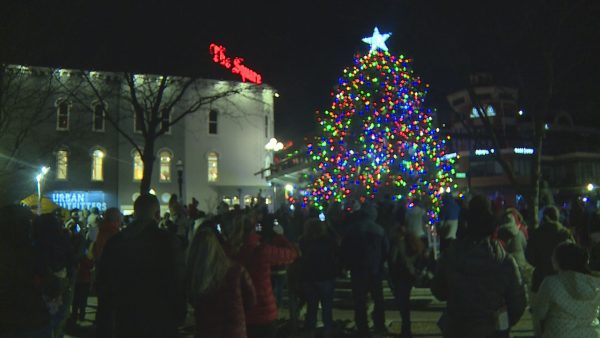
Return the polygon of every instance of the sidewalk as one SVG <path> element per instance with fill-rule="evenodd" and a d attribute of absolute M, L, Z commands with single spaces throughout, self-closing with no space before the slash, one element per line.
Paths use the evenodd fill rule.
<path fill-rule="evenodd" d="M 411 294 L 411 311 L 412 329 L 414 337 L 441 338 L 441 333 L 437 325 L 437 322 L 445 306 L 445 302 L 441 302 L 435 299 L 429 289 L 419 288 L 414 288 Z M 343 332 L 350 332 L 354 330 L 353 313 L 351 300 L 351 290 L 337 287 L 336 290 L 336 299 L 334 302 L 334 320 L 339 324 L 345 325 Z M 386 287 L 384 289 L 386 324 L 390 333 L 390 337 L 399 336 L 401 329 L 401 317 L 395 306 L 390 290 Z M 524 315 L 511 332 L 511 337 L 518 338 L 533 337 L 531 317 L 527 310 Z M 287 309 L 280 309 L 280 318 L 288 318 L 288 313 Z M 343 297 L 337 297 L 342 293 L 348 293 Z M 347 335 L 341 335 L 342 338 Z"/>
<path fill-rule="evenodd" d="M 423 338 L 437 338 L 442 336 L 436 324 L 445 306 L 445 302 L 439 302 L 433 297 L 428 289 L 418 289 L 413 289 L 411 296 L 413 336 Z M 339 337 L 348 337 L 354 328 L 351 291 L 343 280 L 337 283 L 336 296 L 334 303 L 334 318 L 340 329 Z M 64 337 L 93 337 L 92 324 L 95 317 L 97 301 L 95 297 L 89 297 L 86 321 L 79 322 L 78 326 L 66 331 L 70 334 Z M 390 332 L 389 338 L 396 336 L 400 333 L 401 321 L 399 313 L 396 309 L 389 288 L 385 287 L 384 292 L 386 315 L 386 324 Z M 511 332 L 511 336 L 516 338 L 533 337 L 531 317 L 527 310 L 523 317 Z M 183 337 L 193 337 L 192 332 L 194 323 L 192 312 L 190 311 L 183 330 L 187 333 Z M 289 316 L 288 309 L 284 306 L 279 313 L 280 323 L 284 325 Z M 281 337 L 288 337 L 292 338 L 301 337 L 300 335 L 284 335 L 285 330 L 283 327 Z"/>

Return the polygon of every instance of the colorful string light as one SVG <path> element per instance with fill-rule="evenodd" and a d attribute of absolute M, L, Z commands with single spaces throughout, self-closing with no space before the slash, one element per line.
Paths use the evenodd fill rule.
<path fill-rule="evenodd" d="M 419 77 L 413 74 L 411 60 L 402 56 L 393 56 L 387 50 L 376 49 L 363 56 L 355 55 L 354 64 L 344 70 L 332 94 L 333 100 L 329 109 L 316 116 L 321 131 L 319 140 L 308 145 L 308 153 L 314 165 L 310 194 L 305 201 L 311 202 L 322 210 L 325 204 L 334 201 L 343 203 L 350 198 L 355 199 L 374 198 L 377 194 L 386 193 L 397 198 L 420 198 L 427 209 L 430 223 L 436 222 L 441 200 L 440 195 L 456 185 L 452 183 L 455 172 L 453 168 L 454 159 L 446 155 L 446 142 L 450 137 L 442 137 L 432 125 L 432 119 L 428 111 L 422 107 L 428 85 L 423 85 Z"/>

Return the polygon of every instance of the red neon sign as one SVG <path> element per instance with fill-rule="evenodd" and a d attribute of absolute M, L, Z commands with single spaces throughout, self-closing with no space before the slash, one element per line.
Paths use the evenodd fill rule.
<path fill-rule="evenodd" d="M 225 55 L 226 49 L 225 47 L 212 43 L 209 47 L 210 54 L 213 56 L 213 61 L 219 64 L 228 69 L 230 69 L 233 74 L 237 74 L 241 77 L 243 82 L 249 81 L 256 84 L 262 84 L 262 78 L 260 74 L 249 68 L 244 65 L 243 64 L 244 59 L 236 56 L 233 60 Z"/>

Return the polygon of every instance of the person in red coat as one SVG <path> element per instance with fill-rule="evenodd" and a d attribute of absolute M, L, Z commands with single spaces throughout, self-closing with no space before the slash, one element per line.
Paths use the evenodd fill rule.
<path fill-rule="evenodd" d="M 194 308 L 194 314 L 196 323 L 195 332 L 195 337 L 212 338 L 247 338 L 246 327 L 245 311 L 249 310 L 256 302 L 256 293 L 249 274 L 241 265 L 230 260 L 227 256 L 213 230 L 207 227 L 198 230 L 194 237 L 188 253 L 186 273 L 186 288 L 188 299 Z"/>
<path fill-rule="evenodd" d="M 275 265 L 283 265 L 292 263 L 297 257 L 298 253 L 293 244 L 284 237 L 281 226 L 274 227 L 275 235 L 270 244 L 261 243 L 261 236 L 256 233 L 256 220 L 252 218 L 246 218 L 241 222 L 236 222 L 237 226 L 243 228 L 235 230 L 243 231 L 243 242 L 239 248 L 234 248 L 232 252 L 234 259 L 242 264 L 249 272 L 257 292 L 257 304 L 246 313 L 247 332 L 249 338 L 270 338 L 275 337 L 276 333 L 275 321 L 278 313 L 277 307 L 271 284 L 271 267 Z"/>
<path fill-rule="evenodd" d="M 118 208 L 110 208 L 105 211 L 104 217 L 99 226 L 99 231 L 93 246 L 92 252 L 94 260 L 99 261 L 106 243 L 110 238 L 119 232 L 119 228 L 122 224 L 123 216 Z"/>

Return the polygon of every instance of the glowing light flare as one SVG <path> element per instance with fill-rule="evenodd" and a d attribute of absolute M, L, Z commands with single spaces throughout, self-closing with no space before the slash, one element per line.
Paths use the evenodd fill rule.
<path fill-rule="evenodd" d="M 221 45 L 218 45 L 212 42 L 209 46 L 209 51 L 212 56 L 213 62 L 217 63 L 227 69 L 230 69 L 231 72 L 240 76 L 243 82 L 248 81 L 259 85 L 262 84 L 262 77 L 260 74 L 248 67 L 243 64 L 244 59 L 239 57 L 231 58 L 226 56 L 226 48 Z"/>

